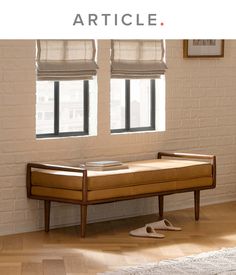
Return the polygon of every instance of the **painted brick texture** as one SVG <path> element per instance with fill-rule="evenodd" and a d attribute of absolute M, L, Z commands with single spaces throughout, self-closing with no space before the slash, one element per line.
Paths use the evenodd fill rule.
<path fill-rule="evenodd" d="M 0 193 L 0 235 L 43 229 L 43 206 L 42 202 L 26 199 L 25 181 L 26 163 L 30 161 L 74 165 L 87 160 L 109 158 L 123 161 L 154 158 L 158 151 L 172 151 L 216 154 L 218 163 L 217 178 L 217 189 L 202 192 L 202 204 L 208 204 L 236 199 L 236 94 L 236 40 L 225 41 L 225 57 L 213 59 L 182 59 L 182 40 L 167 40 L 167 60 L 168 70 L 166 74 L 166 132 L 159 132 L 122 134 L 110 135 L 109 124 L 109 89 L 110 85 L 109 64 L 109 41 L 105 40 L 99 41 L 98 56 L 99 69 L 98 76 L 98 136 L 36 140 L 35 135 L 35 102 L 36 98 L 35 53 L 35 41 L 25 40 L 1 40 L 0 45 Z M 89 208 L 89 222 L 153 213 L 157 211 L 157 198 L 150 198 L 95 206 Z M 52 210 L 51 223 L 53 227 L 79 224 L 79 206 L 54 203 Z M 193 194 L 180 194 L 166 197 L 165 209 L 172 209 L 192 207 L 193 201 Z"/>

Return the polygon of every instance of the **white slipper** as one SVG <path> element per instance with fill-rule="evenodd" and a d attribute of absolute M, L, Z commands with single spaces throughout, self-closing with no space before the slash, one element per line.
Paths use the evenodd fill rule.
<path fill-rule="evenodd" d="M 129 234 L 132 236 L 139 237 L 143 237 L 158 238 L 162 238 L 166 237 L 162 234 L 156 232 L 152 226 L 148 225 L 144 226 L 146 227 L 139 228 L 135 230 L 130 231 Z"/>
<path fill-rule="evenodd" d="M 147 224 L 147 225 L 152 227 L 156 230 L 161 230 L 176 231 L 180 231 L 183 229 L 180 227 L 176 227 L 171 224 L 171 222 L 166 219 L 165 219 L 155 222 Z"/>

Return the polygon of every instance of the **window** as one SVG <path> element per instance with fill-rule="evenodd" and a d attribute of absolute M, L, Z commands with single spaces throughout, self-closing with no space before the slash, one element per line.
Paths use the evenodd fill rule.
<path fill-rule="evenodd" d="M 112 79 L 111 82 L 111 133 L 127 132 L 142 131 L 155 130 L 155 122 L 156 118 L 155 109 L 156 102 L 155 87 L 155 80 L 145 79 L 133 79 L 129 80 L 117 79 Z"/>
<path fill-rule="evenodd" d="M 37 58 L 36 56 L 37 79 L 36 128 L 36 136 L 40 138 L 43 137 L 52 137 L 71 136 L 86 135 L 90 133 L 95 134 L 95 130 L 89 132 L 89 124 L 95 128 L 96 120 L 94 116 L 96 100 L 96 93 L 94 77 L 96 76 L 98 67 L 95 61 L 96 47 L 94 40 L 37 40 L 36 46 Z M 93 100 L 89 100 L 89 94 L 92 94 L 91 99 Z M 93 107 L 89 108 L 90 101 Z M 89 118 L 89 109 L 92 110 Z"/>
<path fill-rule="evenodd" d="M 165 48 L 163 40 L 111 40 L 111 53 L 110 57 L 111 71 L 111 133 L 141 131 L 160 130 L 164 129 L 163 124 L 164 123 L 163 108 L 165 104 L 163 95 L 164 90 L 165 72 L 167 68 L 165 61 L 164 48 Z M 160 122 L 161 118 L 163 122 Z"/>
<path fill-rule="evenodd" d="M 36 115 L 36 134 L 38 138 L 45 137 L 54 137 L 67 136 L 84 135 L 88 135 L 89 117 L 89 80 L 77 80 L 75 81 L 37 81 L 37 92 Z"/>

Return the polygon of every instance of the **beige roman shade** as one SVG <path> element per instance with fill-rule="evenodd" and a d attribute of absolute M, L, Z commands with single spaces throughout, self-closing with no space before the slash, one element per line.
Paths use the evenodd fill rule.
<path fill-rule="evenodd" d="M 111 40 L 111 78 L 124 78 L 128 79 L 137 78 L 146 78 L 150 79 L 159 78 L 163 74 L 164 74 L 167 67 L 164 61 L 164 47 L 163 40 Z"/>
<path fill-rule="evenodd" d="M 95 61 L 95 55 L 96 49 L 94 40 L 38 40 L 37 43 L 37 80 L 70 80 L 91 79 L 96 73 L 98 67 Z"/>

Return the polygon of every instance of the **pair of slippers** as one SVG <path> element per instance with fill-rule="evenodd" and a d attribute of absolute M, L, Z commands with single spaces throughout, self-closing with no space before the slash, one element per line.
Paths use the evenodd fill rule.
<path fill-rule="evenodd" d="M 159 221 L 147 224 L 143 227 L 129 232 L 130 236 L 141 237 L 160 238 L 164 238 L 165 236 L 165 235 L 158 233 L 157 230 L 177 231 L 183 230 L 179 227 L 176 227 L 171 224 L 171 222 L 166 219 L 164 219 Z"/>

